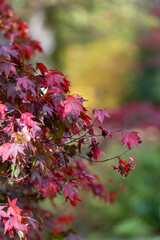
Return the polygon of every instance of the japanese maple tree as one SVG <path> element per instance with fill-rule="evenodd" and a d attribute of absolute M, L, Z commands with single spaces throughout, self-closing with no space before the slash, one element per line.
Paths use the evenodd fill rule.
<path fill-rule="evenodd" d="M 119 166 L 114 166 L 113 169 L 126 177 L 130 171 L 134 170 L 135 164 L 131 156 L 128 162 L 121 159 L 121 156 L 132 148 L 134 143 L 137 147 L 141 141 L 137 132 L 120 132 L 123 144 L 128 146 L 129 149 L 119 155 L 99 160 L 99 156 L 106 155 L 100 148 L 100 137 L 112 140 L 112 136 L 116 131 L 107 130 L 102 124 L 105 118 L 111 118 L 106 109 L 94 109 L 90 113 L 84 105 L 84 99 L 77 94 L 71 95 L 69 89 L 70 83 L 67 77 L 62 73 L 56 69 L 52 70 L 48 69 L 43 63 L 36 63 L 34 67 L 26 61 L 28 59 L 38 51 L 42 51 L 39 42 L 32 39 L 28 33 L 28 26 L 12 9 L 5 0 L 1 0 L 0 5 L 0 26 L 1 32 L 8 43 L 6 44 L 0 44 L 0 178 L 1 182 L 0 193 L 0 239 L 16 238 L 23 239 L 41 239 L 41 233 L 43 229 L 56 239 L 75 239 L 73 231 L 67 231 L 65 227 L 74 219 L 71 214 L 59 216 L 41 208 L 39 202 L 48 197 L 54 205 L 54 198 L 58 195 L 64 195 L 64 201 L 69 202 L 72 206 L 76 206 L 81 200 L 79 193 L 81 189 L 89 190 L 106 201 L 114 202 L 115 192 L 106 190 L 99 180 L 98 176 L 91 174 L 85 162 L 94 163 L 105 162 L 114 159 L 118 161 Z"/>

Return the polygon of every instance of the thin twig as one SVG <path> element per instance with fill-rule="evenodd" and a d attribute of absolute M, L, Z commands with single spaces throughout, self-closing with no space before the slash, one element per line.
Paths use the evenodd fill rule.
<path fill-rule="evenodd" d="M 76 156 L 81 157 L 79 158 L 84 158 L 86 160 L 90 162 L 100 163 L 109 161 L 120 157 L 130 151 L 129 149 L 125 151 L 120 154 L 110 158 L 104 159 L 106 160 L 101 160 L 97 161 L 87 158 L 87 157 L 76 154 Z"/>
<path fill-rule="evenodd" d="M 85 137 L 93 126 L 97 119 L 95 119 L 87 131 L 82 135 L 76 138 L 75 138 L 69 142 L 65 144 L 67 144 L 67 145 L 73 142 Z"/>

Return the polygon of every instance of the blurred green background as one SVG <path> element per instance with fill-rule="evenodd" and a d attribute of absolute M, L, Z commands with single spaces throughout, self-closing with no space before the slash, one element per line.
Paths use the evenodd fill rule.
<path fill-rule="evenodd" d="M 44 0 L 11 0 L 9 1 L 16 10 L 29 24 L 31 28 L 31 33 L 33 37 L 40 40 L 44 49 L 45 55 L 40 55 L 36 57 L 36 61 L 45 63 L 50 68 L 57 68 L 67 75 L 72 85 L 71 89 L 72 93 L 78 93 L 89 100 L 85 105 L 89 107 L 106 107 L 109 112 L 113 112 L 122 106 L 133 101 L 139 102 L 152 103 L 159 108 L 160 102 L 160 0 L 154 0 Z M 160 144 L 157 124 L 155 124 L 144 129 L 143 126 L 138 130 L 143 139 L 140 149 L 134 149 L 131 154 L 133 155 L 136 162 L 136 168 L 134 173 L 130 173 L 126 180 L 113 171 L 111 162 L 92 166 L 93 172 L 98 172 L 107 189 L 113 188 L 120 184 L 124 184 L 125 188 L 125 192 L 118 191 L 118 195 L 114 204 L 104 203 L 87 192 L 82 193 L 83 200 L 74 211 L 75 219 L 74 228 L 85 240 L 124 239 L 144 240 L 142 239 L 156 240 L 160 240 L 160 190 L 159 185 L 160 181 L 159 166 Z M 104 150 L 108 156 L 115 155 L 122 151 L 123 146 L 116 143 L 112 144 L 104 144 Z M 70 211 L 69 204 L 62 205 L 62 211 Z M 63 199 L 57 198 L 57 204 L 63 203 Z M 107 181 L 112 178 L 114 181 Z M 156 121 L 160 120 L 160 116 Z"/>

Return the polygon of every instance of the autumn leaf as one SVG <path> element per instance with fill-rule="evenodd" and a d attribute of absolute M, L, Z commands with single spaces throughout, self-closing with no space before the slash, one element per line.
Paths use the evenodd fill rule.
<path fill-rule="evenodd" d="M 12 216 L 13 217 L 8 218 L 10 219 L 5 219 L 3 220 L 4 224 L 4 235 L 8 230 L 9 232 L 10 239 L 11 238 L 15 237 L 14 236 L 13 228 L 18 229 L 19 225 L 18 220 L 17 218 Z"/>
<path fill-rule="evenodd" d="M 4 55 L 5 56 L 10 60 L 12 55 L 14 57 L 17 58 L 18 58 L 19 54 L 18 52 L 13 46 L 9 45 L 0 45 L 0 55 Z"/>
<path fill-rule="evenodd" d="M 9 62 L 4 62 L 0 64 L 0 74 L 2 74 L 4 72 L 7 79 L 8 77 L 10 74 L 10 73 L 14 73 L 12 74 L 17 75 L 16 68 L 15 69 L 16 64 Z"/>
<path fill-rule="evenodd" d="M 106 129 L 107 128 L 102 128 L 100 125 L 99 127 L 102 131 L 102 136 L 104 136 L 104 137 L 108 135 L 112 141 L 112 132 Z"/>
<path fill-rule="evenodd" d="M 108 113 L 105 108 L 103 109 L 94 109 L 93 112 L 94 115 L 93 118 L 98 118 L 98 119 L 101 123 L 102 124 L 105 117 L 111 118 L 109 114 Z"/>
<path fill-rule="evenodd" d="M 19 123 L 25 124 L 27 127 L 32 127 L 30 128 L 34 127 L 33 128 L 35 127 L 35 124 L 33 120 L 31 119 L 35 117 L 30 113 L 28 112 L 24 113 L 22 113 Z"/>
<path fill-rule="evenodd" d="M 129 172 L 134 170 L 135 168 L 135 163 L 132 157 L 130 157 L 128 162 L 124 160 L 121 160 L 119 157 L 119 165 L 117 166 L 113 166 L 113 169 L 118 172 L 120 172 L 121 177 L 122 176 L 124 175 L 124 179 L 128 176 Z"/>
<path fill-rule="evenodd" d="M 141 142 L 141 140 L 139 136 L 138 137 L 138 132 L 134 131 L 130 131 L 132 132 L 123 132 L 122 135 L 122 141 L 125 147 L 127 145 L 130 150 L 133 146 L 134 143 L 138 148 L 139 146 L 139 145 Z"/>
<path fill-rule="evenodd" d="M 4 210 L 1 209 L 6 208 L 6 206 L 0 206 L 0 219 L 1 221 L 1 217 L 6 218 L 10 217 L 9 216 Z"/>
<path fill-rule="evenodd" d="M 50 114 L 48 115 L 52 116 L 53 110 L 52 108 L 45 104 L 43 107 L 43 110 L 44 114 Z"/>
<path fill-rule="evenodd" d="M 0 118 L 3 119 L 5 118 L 5 113 L 8 109 L 6 105 L 2 104 L 0 104 Z"/>
<path fill-rule="evenodd" d="M 82 104 L 80 100 L 75 98 L 75 97 L 69 95 L 68 97 L 67 95 L 67 100 L 66 100 L 62 103 L 64 103 L 64 114 L 65 118 L 68 114 L 72 113 L 76 118 L 81 114 L 79 113 L 84 112 L 84 109 Z"/>
<path fill-rule="evenodd" d="M 81 201 L 81 199 L 79 195 L 77 193 L 74 188 L 76 187 L 74 183 L 69 183 L 65 184 L 63 188 L 65 197 L 66 197 L 66 202 L 69 198 L 70 200 L 70 202 L 72 206 L 76 206 L 77 205 L 76 201 Z"/>
<path fill-rule="evenodd" d="M 38 182 L 41 187 L 42 182 L 41 177 L 39 172 L 34 170 L 31 175 L 31 182 L 30 180 L 31 183 L 37 179 Z"/>
<path fill-rule="evenodd" d="M 93 158 L 97 161 L 97 160 L 99 156 L 99 154 L 101 154 L 105 155 L 105 153 L 101 151 L 98 147 L 98 144 L 100 143 L 97 143 L 95 138 L 92 138 L 92 145 L 90 146 L 92 146 L 91 150 L 93 154 Z"/>
<path fill-rule="evenodd" d="M 49 70 L 51 71 L 47 74 L 46 79 L 46 83 L 47 87 L 54 88 L 52 87 L 56 86 L 60 87 L 61 85 L 62 79 L 65 77 L 61 74 L 63 73 L 57 72 L 55 71 L 57 70 Z"/>
<path fill-rule="evenodd" d="M 48 72 L 48 69 L 46 67 L 43 63 L 36 63 L 36 69 L 39 69 L 42 75 L 46 75 L 44 74 Z"/>
<path fill-rule="evenodd" d="M 27 60 L 38 51 L 42 51 L 38 41 L 32 39 L 28 34 L 29 29 L 27 25 L 14 11 L 5 0 L 0 0 L 0 26 L 3 37 L 13 44 L 0 46 L 0 148 L 0 170 L 2 181 L 1 191 L 0 215 L 1 225 L 0 236 L 7 239 L 11 238 L 28 239 L 40 239 L 44 229 L 47 235 L 57 239 L 63 238 L 70 239 L 77 239 L 72 231 L 64 229 L 62 225 L 68 225 L 72 219 L 72 215 L 57 217 L 59 216 L 41 208 L 39 202 L 46 198 L 50 199 L 54 206 L 54 199 L 63 192 L 65 198 L 72 206 L 76 206 L 77 202 L 81 200 L 78 189 L 91 190 L 94 195 L 106 201 L 114 202 L 116 193 L 111 189 L 106 191 L 105 187 L 100 181 L 99 176 L 91 174 L 91 169 L 84 161 L 94 162 L 98 161 L 100 154 L 104 154 L 101 149 L 101 144 L 103 147 L 103 137 L 108 136 L 107 142 L 112 138 L 112 134 L 117 131 L 111 132 L 102 126 L 105 118 L 111 118 L 105 108 L 92 110 L 93 118 L 90 117 L 90 108 L 84 108 L 84 99 L 78 94 L 68 94 L 70 83 L 65 75 L 56 69 L 50 70 L 42 63 L 37 63 L 35 68 Z M 114 167 L 114 170 L 125 176 L 134 169 L 135 165 L 133 158 L 131 156 L 128 162 L 117 157 L 124 153 L 111 157 L 98 162 L 104 162 L 116 158 L 119 160 L 119 165 Z M 136 132 L 123 133 L 123 143 L 130 148 L 135 144 L 140 144 L 140 139 Z M 10 236 L 4 236 L 2 228 L 4 223 L 4 233 Z M 18 197 L 19 201 L 21 207 L 17 206 Z M 2 203 L 8 198 L 8 203 Z M 34 229 L 28 227 L 30 223 Z M 82 152 L 82 144 L 84 147 Z"/>
<path fill-rule="evenodd" d="M 14 164 L 15 164 L 18 153 L 24 154 L 24 147 L 21 146 L 21 144 L 11 143 L 4 143 L 4 144 L 0 146 L 0 156 L 1 154 L 3 161 L 1 162 L 4 162 L 9 159 L 11 159 L 13 163 Z"/>
<path fill-rule="evenodd" d="M 25 77 L 17 78 L 16 77 L 17 83 L 17 87 L 16 88 L 17 90 L 20 85 L 21 85 L 27 90 L 29 86 L 30 85 L 34 85 L 32 81 L 28 79 L 30 78 L 27 76 L 23 76 Z"/>
<path fill-rule="evenodd" d="M 7 160 L 9 156 L 8 157 L 8 152 L 12 144 L 13 143 L 4 143 L 4 144 L 0 146 L 0 154 L 3 160 L 3 162 Z"/>
<path fill-rule="evenodd" d="M 8 196 L 9 209 L 8 207 L 7 213 L 8 215 L 12 215 L 16 217 L 16 216 L 20 216 L 19 215 L 22 210 L 16 205 L 17 201 L 17 198 L 12 200 L 11 201 L 9 197 Z"/>

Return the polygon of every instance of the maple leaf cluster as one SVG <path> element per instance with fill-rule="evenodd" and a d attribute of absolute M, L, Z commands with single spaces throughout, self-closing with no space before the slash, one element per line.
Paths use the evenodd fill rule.
<path fill-rule="evenodd" d="M 92 163 L 104 162 L 114 159 L 119 159 L 119 166 L 113 169 L 126 177 L 133 168 L 134 161 L 130 158 L 129 162 L 120 159 L 121 154 L 114 157 L 98 160 L 100 155 L 104 155 L 104 153 L 100 148 L 100 137 L 112 139 L 114 132 L 106 129 L 102 125 L 105 118 L 111 118 L 106 109 L 94 109 L 91 113 L 84 106 L 84 99 L 77 94 L 71 95 L 69 89 L 70 83 L 67 77 L 57 70 L 50 70 L 42 63 L 37 63 L 35 68 L 31 65 L 26 63 L 26 58 L 29 58 L 37 50 L 41 51 L 39 44 L 31 39 L 28 34 L 28 25 L 24 23 L 4 0 L 0 2 L 0 8 L 1 16 L 0 27 L 4 36 L 10 39 L 10 43 L 5 45 L 0 44 L 0 179 L 2 183 L 0 199 L 2 205 L 0 208 L 0 214 L 1 220 L 4 226 L 4 234 L 8 233 L 11 239 L 17 233 L 20 239 L 42 239 L 40 233 L 42 228 L 47 229 L 47 231 L 58 239 L 58 235 L 65 238 L 69 236 L 73 237 L 74 234 L 65 229 L 65 226 L 74 219 L 69 215 L 58 216 L 43 210 L 38 203 L 48 197 L 54 206 L 54 199 L 58 194 L 63 195 L 66 202 L 69 201 L 72 206 L 76 206 L 81 200 L 79 193 L 80 189 L 90 190 L 95 195 L 106 201 L 113 203 L 116 195 L 116 191 L 107 191 L 96 175 L 90 173 L 85 161 Z M 127 145 L 130 151 L 134 143 L 137 147 L 141 141 L 137 132 L 122 132 L 122 141 L 125 147 Z M 17 200 L 20 207 L 17 206 Z"/>
<path fill-rule="evenodd" d="M 132 157 L 131 156 L 128 162 L 128 164 L 125 160 L 121 160 L 119 157 L 119 166 L 115 166 L 113 167 L 115 171 L 120 172 L 121 176 L 124 175 L 125 175 L 124 178 L 126 178 L 128 176 L 129 172 L 135 169 L 135 163 Z"/>
<path fill-rule="evenodd" d="M 32 39 L 29 34 L 29 28 L 26 22 L 21 19 L 18 15 L 12 8 L 5 0 L 1 0 L 0 3 L 0 13 L 1 11 L 0 20 L 0 28 L 4 36 L 4 38 L 9 39 L 11 43 L 12 42 L 20 44 L 23 48 L 25 56 L 26 59 L 30 59 L 31 56 L 36 53 L 36 51 L 42 52 L 42 49 L 40 45 L 39 41 L 35 40 Z M 10 65 L 10 69 L 11 67 L 13 71 L 15 70 L 14 65 L 12 62 Z M 9 65 L 7 65 L 5 69 L 9 68 Z M 4 68 L 4 64 L 1 68 L 2 69 Z M 8 56 L 9 58 L 9 53 Z"/>

